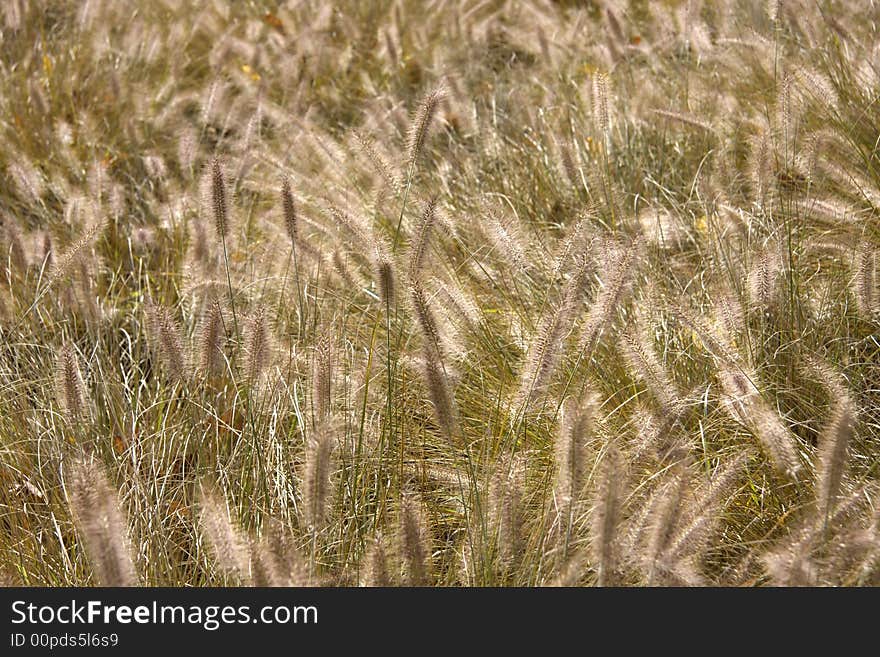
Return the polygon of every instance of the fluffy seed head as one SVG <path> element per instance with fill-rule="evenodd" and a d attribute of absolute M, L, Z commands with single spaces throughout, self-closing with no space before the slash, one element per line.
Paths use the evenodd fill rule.
<path fill-rule="evenodd" d="M 458 432 L 458 415 L 455 402 L 441 356 L 437 348 L 426 342 L 423 347 L 423 363 L 425 380 L 435 419 L 442 434 L 446 440 L 451 440 Z"/>
<path fill-rule="evenodd" d="M 772 309 L 777 299 L 777 285 L 783 270 L 783 266 L 781 254 L 777 248 L 769 247 L 758 254 L 749 273 L 749 288 L 751 301 L 758 307 L 765 310 Z"/>
<path fill-rule="evenodd" d="M 215 228 L 217 233 L 218 237 L 225 237 L 228 233 L 229 226 L 227 197 L 227 193 L 223 170 L 219 159 L 213 158 L 211 166 L 211 203 Z"/>
<path fill-rule="evenodd" d="M 836 391 L 832 416 L 820 436 L 819 441 L 818 461 L 816 468 L 816 493 L 819 517 L 824 520 L 833 511 L 840 492 L 847 460 L 848 446 L 854 430 L 855 418 L 855 405 L 845 388 L 841 385 L 833 387 Z"/>
<path fill-rule="evenodd" d="M 647 519 L 649 526 L 644 556 L 644 565 L 649 585 L 660 583 L 670 574 L 672 564 L 664 554 L 676 530 L 681 513 L 683 497 L 689 468 L 684 464 L 680 464 L 672 475 L 671 480 L 664 484 L 660 494 L 655 499 Z"/>
<path fill-rule="evenodd" d="M 617 563 L 617 536 L 624 476 L 620 454 L 615 447 L 609 446 L 603 461 L 592 519 L 592 553 L 597 566 L 598 578 L 596 583 L 600 586 L 613 585 Z"/>
<path fill-rule="evenodd" d="M 587 443 L 592 432 L 593 416 L 595 401 L 590 396 L 581 404 L 571 399 L 566 401 L 563 408 L 563 418 L 556 438 L 555 453 L 557 472 L 556 493 L 561 506 L 566 509 L 578 501 L 584 484 L 587 464 Z"/>
<path fill-rule="evenodd" d="M 854 273 L 851 286 L 859 313 L 864 318 L 870 321 L 880 308 L 880 298 L 878 298 L 876 268 L 876 251 L 873 245 L 866 240 L 862 240 L 855 258 Z"/>
<path fill-rule="evenodd" d="M 413 308 L 423 339 L 423 368 L 425 381 L 434 412 L 435 418 L 442 433 L 448 441 L 457 433 L 457 412 L 455 402 L 450 388 L 441 346 L 441 338 L 434 315 L 431 309 L 424 289 L 419 282 L 413 281 L 410 289 Z"/>
<path fill-rule="evenodd" d="M 752 455 L 750 449 L 745 449 L 727 463 L 720 466 L 689 511 L 687 521 L 682 529 L 672 537 L 667 553 L 668 558 L 674 562 L 686 557 L 699 557 L 712 532 L 721 520 L 721 513 L 735 482 L 741 474 L 745 464 Z"/>
<path fill-rule="evenodd" d="M 398 535 L 400 554 L 404 563 L 407 582 L 409 586 L 423 586 L 428 583 L 431 569 L 430 535 L 421 497 L 418 493 L 411 491 L 404 491 L 401 501 L 398 523 Z"/>
<path fill-rule="evenodd" d="M 597 129 L 600 134 L 604 136 L 608 134 L 609 126 L 608 95 L 608 79 L 606 75 L 602 73 L 597 73 L 592 78 L 593 117 Z"/>
<path fill-rule="evenodd" d="M 332 454 L 334 445 L 334 441 L 327 427 L 323 426 L 312 436 L 307 445 L 305 467 L 303 478 L 303 492 L 304 514 L 306 522 L 311 531 L 316 532 L 322 528 L 328 512 L 331 495 Z"/>
<path fill-rule="evenodd" d="M 379 290 L 382 301 L 389 307 L 393 306 L 395 301 L 396 285 L 396 278 L 393 260 L 387 250 L 381 242 L 376 241 L 374 251 L 374 265 L 378 281 Z"/>
<path fill-rule="evenodd" d="M 249 320 L 246 328 L 244 344 L 245 351 L 244 374 L 249 387 L 254 388 L 258 385 L 261 376 L 270 363 L 272 350 L 270 329 L 264 309 L 260 308 L 253 317 Z"/>
<path fill-rule="evenodd" d="M 448 94 L 442 85 L 437 87 L 427 94 L 421 102 L 409 132 L 407 140 L 407 166 L 411 170 L 414 166 L 423 148 L 432 124 L 441 104 Z"/>
<path fill-rule="evenodd" d="M 385 587 L 390 586 L 392 581 L 388 566 L 388 561 L 383 539 L 381 534 L 377 534 L 370 542 L 369 548 L 363 557 L 364 565 L 362 569 L 363 575 L 363 584 L 366 586 L 377 587 Z"/>
<path fill-rule="evenodd" d="M 671 410 L 676 404 L 679 398 L 679 394 L 671 378 L 662 362 L 658 358 L 653 348 L 651 335 L 645 326 L 636 326 L 635 329 L 623 331 L 621 343 L 623 353 L 633 373 L 643 379 L 660 404 L 662 408 Z"/>
<path fill-rule="evenodd" d="M 182 333 L 178 324 L 169 309 L 149 302 L 146 307 L 148 334 L 153 349 L 168 375 L 174 380 L 183 380 L 186 376 L 186 360 L 184 354 Z"/>
<path fill-rule="evenodd" d="M 137 586 L 138 580 L 132 556 L 127 521 L 119 502 L 117 491 L 111 485 L 104 471 L 96 461 L 88 457 L 78 457 L 72 463 L 66 483 L 66 489 L 79 533 L 83 542 L 98 583 L 104 586 Z"/>
<path fill-rule="evenodd" d="M 282 205 L 285 228 L 292 243 L 296 244 L 298 233 L 298 228 L 297 213 L 294 199 L 289 179 L 285 178 L 282 187 Z"/>
<path fill-rule="evenodd" d="M 228 573 L 237 574 L 243 581 L 248 581 L 250 574 L 250 560 L 248 540 L 230 517 L 224 497 L 213 485 L 203 481 L 200 486 L 200 496 L 199 527 L 201 535 L 208 544 L 220 568 Z"/>
<path fill-rule="evenodd" d="M 323 421 L 331 412 L 331 387 L 333 375 L 333 346 L 329 335 L 325 334 L 318 339 L 314 349 L 312 367 L 313 403 L 317 421 Z"/>
<path fill-rule="evenodd" d="M 640 242 L 636 241 L 612 250 L 608 255 L 609 271 L 603 280 L 604 284 L 588 312 L 582 328 L 578 349 L 579 353 L 589 353 L 599 341 L 617 311 L 624 302 L 630 292 L 635 275 L 635 268 Z"/>
<path fill-rule="evenodd" d="M 4 264 L 8 261 L 9 267 L 7 279 L 11 282 L 15 275 L 24 273 L 27 267 L 27 258 L 22 239 L 17 223 L 13 220 L 7 217 L 1 217 L 0 223 L 0 258 Z"/>
<path fill-rule="evenodd" d="M 226 338 L 224 327 L 223 315 L 219 303 L 215 302 L 209 308 L 203 321 L 199 338 L 200 345 L 200 366 L 203 372 L 211 376 L 217 375 L 223 371 L 225 365 L 224 358 L 224 345 Z"/>
<path fill-rule="evenodd" d="M 513 406 L 514 409 L 524 408 L 536 393 L 543 391 L 553 375 L 562 352 L 564 340 L 570 332 L 581 294 L 583 277 L 577 272 L 567 283 L 561 300 L 554 306 L 549 305 L 539 323 L 537 332 L 529 346 Z"/>
<path fill-rule="evenodd" d="M 765 403 L 754 403 L 749 410 L 752 421 L 751 425 L 759 441 L 775 465 L 776 469 L 794 479 L 802 467 L 795 438 L 785 425 L 777 412 Z"/>
<path fill-rule="evenodd" d="M 437 197 L 433 197 L 425 204 L 420 222 L 410 250 L 410 254 L 409 271 L 411 280 L 415 280 L 420 278 L 430 238 L 431 232 L 436 221 L 436 213 Z"/>
<path fill-rule="evenodd" d="M 497 542 L 497 550 L 502 564 L 507 567 L 512 567 L 520 557 L 525 546 L 525 538 L 523 530 L 524 519 L 524 510 L 522 506 L 525 483 L 525 460 L 519 455 L 500 459 L 490 482 L 488 498 L 489 526 Z"/>
<path fill-rule="evenodd" d="M 56 361 L 56 393 L 60 404 L 68 418 L 72 421 L 78 421 L 88 415 L 88 405 L 85 388 L 75 351 L 70 343 L 66 343 L 62 346 Z"/>

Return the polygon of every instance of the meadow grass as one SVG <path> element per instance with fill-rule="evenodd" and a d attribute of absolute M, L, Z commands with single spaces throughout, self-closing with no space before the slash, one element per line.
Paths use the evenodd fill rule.
<path fill-rule="evenodd" d="M 637 1 L 211 1 L 5 0 L 0 31 L 0 570 L 9 585 L 807 585 L 880 585 L 880 313 L 875 255 L 880 233 L 880 38 L 874 2 Z"/>

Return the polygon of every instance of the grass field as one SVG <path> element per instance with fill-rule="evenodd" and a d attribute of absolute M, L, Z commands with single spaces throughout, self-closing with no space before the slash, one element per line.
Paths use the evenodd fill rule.
<path fill-rule="evenodd" d="M 322 1 L 4 0 L 0 41 L 0 580 L 9 585 L 636 585 L 879 585 L 880 572 L 880 308 L 875 255 L 880 236 L 880 6 L 869 0 L 694 1 Z"/>

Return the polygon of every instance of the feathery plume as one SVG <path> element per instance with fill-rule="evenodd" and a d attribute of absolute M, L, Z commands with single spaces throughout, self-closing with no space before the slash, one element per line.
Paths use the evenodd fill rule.
<path fill-rule="evenodd" d="M 778 550 L 764 556 L 763 562 L 773 582 L 780 586 L 792 587 L 801 586 L 814 586 L 818 578 L 818 571 L 813 559 L 810 554 L 811 550 L 807 545 L 798 543 L 785 550 Z"/>
<path fill-rule="evenodd" d="M 363 557 L 364 565 L 362 569 L 363 577 L 362 582 L 364 586 L 377 587 L 385 587 L 390 586 L 392 582 L 388 566 L 388 561 L 383 538 L 381 534 L 377 534 L 370 542 L 369 548 Z"/>
<path fill-rule="evenodd" d="M 92 243 L 94 239 L 103 227 L 103 223 L 95 223 L 85 231 L 82 237 L 73 244 L 54 262 L 52 271 L 49 276 L 44 290 L 48 290 L 56 282 L 68 273 L 79 261 L 80 257 L 84 256 L 84 252 Z"/>
<path fill-rule="evenodd" d="M 694 505 L 688 520 L 672 538 L 666 553 L 666 558 L 673 562 L 678 561 L 690 554 L 693 559 L 699 554 L 712 532 L 721 520 L 721 513 L 732 487 L 741 474 L 745 464 L 752 455 L 750 450 L 746 449 L 725 465 L 720 466 Z"/>
<path fill-rule="evenodd" d="M 157 184 L 164 183 L 168 176 L 168 171 L 165 162 L 160 156 L 154 155 L 145 155 L 142 159 L 145 171 L 150 179 Z"/>
<path fill-rule="evenodd" d="M 751 301 L 758 307 L 767 310 L 772 309 L 776 301 L 777 285 L 784 268 L 781 254 L 778 248 L 768 247 L 758 255 L 752 265 L 748 281 Z"/>
<path fill-rule="evenodd" d="M 664 409 L 661 415 L 648 408 L 642 402 L 637 402 L 636 409 L 633 418 L 633 422 L 637 429 L 637 436 L 633 451 L 630 456 L 631 461 L 638 461 L 646 455 L 661 463 L 670 460 L 677 460 L 682 452 L 686 450 L 676 433 L 678 427 L 687 410 L 687 406 L 682 400 L 671 408 Z"/>
<path fill-rule="evenodd" d="M 308 441 L 304 468 L 302 489 L 305 519 L 310 531 L 317 532 L 322 529 L 329 507 L 332 485 L 331 478 L 333 465 L 332 460 L 334 444 L 334 440 L 329 431 L 327 426 L 321 426 Z"/>
<path fill-rule="evenodd" d="M 498 553 L 502 564 L 510 568 L 520 557 L 525 546 L 523 531 L 524 515 L 522 501 L 525 484 L 525 459 L 518 454 L 511 457 L 505 457 L 499 460 L 490 482 L 488 496 L 489 526 L 496 539 Z"/>
<path fill-rule="evenodd" d="M 618 48 L 625 48 L 627 44 L 627 40 L 624 34 L 624 30 L 614 10 L 610 7 L 606 7 L 605 18 L 613 39 Z"/>
<path fill-rule="evenodd" d="M 182 333 L 179 326 L 168 308 L 148 302 L 146 306 L 147 323 L 149 331 L 148 336 L 156 354 L 169 376 L 173 379 L 180 381 L 186 378 L 186 360 L 184 356 Z"/>
<path fill-rule="evenodd" d="M 623 353 L 630 366 L 632 372 L 643 379 L 662 407 L 671 410 L 676 406 L 680 397 L 677 389 L 666 369 L 657 356 L 652 345 L 653 339 L 646 327 L 640 323 L 634 328 L 629 328 L 622 333 L 621 345 Z"/>
<path fill-rule="evenodd" d="M 51 236 L 47 231 L 43 236 L 41 247 L 41 254 L 39 260 L 43 267 L 48 268 L 52 267 L 53 263 L 53 257 L 54 249 Z"/>
<path fill-rule="evenodd" d="M 550 380 L 555 370 L 562 351 L 563 342 L 572 329 L 573 320 L 584 290 L 586 277 L 582 269 L 571 276 L 564 289 L 562 299 L 556 307 L 548 306 L 540 322 L 537 333 L 529 347 L 520 379 L 518 391 L 514 399 L 514 408 L 518 409 L 529 403 L 534 393 L 542 391 Z"/>
<path fill-rule="evenodd" d="M 874 512 L 869 526 L 865 531 L 864 541 L 868 547 L 859 567 L 857 585 L 864 585 L 868 580 L 872 573 L 877 573 L 877 568 L 880 567 L 880 495 L 874 494 Z"/>
<path fill-rule="evenodd" d="M 473 327 L 479 326 L 482 316 L 480 309 L 469 294 L 454 282 L 445 282 L 437 278 L 432 278 L 431 287 L 436 290 L 438 300 L 447 312 L 448 316 L 460 325 L 465 323 Z"/>
<path fill-rule="evenodd" d="M 596 238 L 592 224 L 593 216 L 591 208 L 579 212 L 576 223 L 567 232 L 564 238 L 558 247 L 554 258 L 553 277 L 558 277 L 571 266 L 587 275 L 590 264 L 590 258 L 585 258 L 581 254 L 591 252 L 593 243 Z"/>
<path fill-rule="evenodd" d="M 562 141 L 558 146 L 560 161 L 564 173 L 572 187 L 576 189 L 582 186 L 582 182 L 579 178 L 579 172 L 578 167 L 575 163 L 575 158 L 569 143 Z"/>
<path fill-rule="evenodd" d="M 333 373 L 333 346 L 329 334 L 325 333 L 317 341 L 313 352 L 312 373 L 313 403 L 317 420 L 322 421 L 330 414 L 332 401 L 331 388 Z"/>
<path fill-rule="evenodd" d="M 748 163 L 748 170 L 752 185 L 752 191 L 755 199 L 758 203 L 763 203 L 771 189 L 772 182 L 771 173 L 773 162 L 770 141 L 765 131 L 761 130 L 751 141 L 751 146 Z"/>
<path fill-rule="evenodd" d="M 188 129 L 181 132 L 177 145 L 176 153 L 179 167 L 185 178 L 189 180 L 192 176 L 195 159 L 198 153 L 198 135 L 194 129 Z"/>
<path fill-rule="evenodd" d="M 855 404 L 846 388 L 841 376 L 826 364 L 817 362 L 815 367 L 828 388 L 834 401 L 834 407 L 831 417 L 819 437 L 816 469 L 816 493 L 818 516 L 824 523 L 833 511 L 840 493 L 847 460 L 848 446 L 854 430 L 856 411 Z"/>
<path fill-rule="evenodd" d="M 661 250 L 670 251 L 680 247 L 685 243 L 686 235 L 681 223 L 670 211 L 657 207 L 646 207 L 637 215 L 636 220 L 643 236 L 653 246 Z"/>
<path fill-rule="evenodd" d="M 407 490 L 403 492 L 401 500 L 398 523 L 399 543 L 400 552 L 405 568 L 407 583 L 411 586 L 423 586 L 428 584 L 431 568 L 430 535 L 421 497 L 417 492 Z"/>
<path fill-rule="evenodd" d="M 2 325 L 10 321 L 12 316 L 11 308 L 12 304 L 12 300 L 8 292 L 5 290 L 0 289 L 0 329 Z"/>
<path fill-rule="evenodd" d="M 190 256 L 194 262 L 199 264 L 206 269 L 210 269 L 211 263 L 210 252 L 205 227 L 202 221 L 197 217 L 192 217 L 190 221 L 192 231 L 189 244 Z"/>
<path fill-rule="evenodd" d="M 785 425 L 777 412 L 761 400 L 761 403 L 753 403 L 749 411 L 752 418 L 752 427 L 759 441 L 771 458 L 776 468 L 791 478 L 795 478 L 801 467 L 796 441 L 794 437 Z"/>
<path fill-rule="evenodd" d="M 495 214 L 490 214 L 486 219 L 486 235 L 492 243 L 500 258 L 518 274 L 522 274 L 528 271 L 530 262 L 527 256 L 526 251 L 512 225 L 505 225 Z"/>
<path fill-rule="evenodd" d="M 22 22 L 23 9 L 22 8 L 21 0 L 11 0 L 4 5 L 4 22 L 7 29 L 11 32 L 15 32 L 20 29 Z"/>
<path fill-rule="evenodd" d="M 457 412 L 454 399 L 450 389 L 444 361 L 441 338 L 434 315 L 429 306 L 425 292 L 420 282 L 414 280 L 410 287 L 412 303 L 418 324 L 423 336 L 423 370 L 426 384 L 436 420 L 443 436 L 450 441 L 457 431 Z"/>
<path fill-rule="evenodd" d="M 410 249 L 409 274 L 412 280 L 419 279 L 423 268 L 426 252 L 430 238 L 431 232 L 436 221 L 436 215 L 437 197 L 435 196 L 428 200 L 425 204 L 416 234 Z"/>
<path fill-rule="evenodd" d="M 613 586 L 617 560 L 617 533 L 620 520 L 620 511 L 624 472 L 621 463 L 621 456 L 615 447 L 609 446 L 604 457 L 592 518 L 592 553 L 597 566 L 597 586 Z"/>
<path fill-rule="evenodd" d="M 375 246 L 375 267 L 381 299 L 390 307 L 394 305 L 396 288 L 395 281 L 394 265 L 390 255 L 381 242 L 376 241 Z"/>
<path fill-rule="evenodd" d="M 682 113 L 671 111 L 656 109 L 652 113 L 669 120 L 673 121 L 711 133 L 714 133 L 715 131 L 711 124 L 701 120 L 695 116 L 691 114 Z"/>
<path fill-rule="evenodd" d="M 732 418 L 749 428 L 773 463 L 776 469 L 793 479 L 801 467 L 796 440 L 786 427 L 778 414 L 762 397 L 755 383 L 758 377 L 752 372 L 747 372 L 743 367 L 723 364 L 718 373 L 718 377 L 725 395 L 724 404 Z"/>
<path fill-rule="evenodd" d="M 555 459 L 557 468 L 556 495 L 563 509 L 568 513 L 573 505 L 577 503 L 584 485 L 587 462 L 586 449 L 592 430 L 595 399 L 588 397 L 581 404 L 572 399 L 566 400 L 563 407 L 563 416 L 555 444 Z"/>
<path fill-rule="evenodd" d="M 423 347 L 423 366 L 426 383 L 435 418 L 444 438 L 451 440 L 458 433 L 458 421 L 457 410 L 454 398 L 449 386 L 448 378 L 438 348 L 426 342 Z"/>
<path fill-rule="evenodd" d="M 251 582 L 255 587 L 279 587 L 300 586 L 291 582 L 290 575 L 286 573 L 285 562 L 272 550 L 271 543 L 264 537 L 257 541 L 252 541 L 250 546 Z"/>
<path fill-rule="evenodd" d="M 254 388 L 258 385 L 261 376 L 270 363 L 272 347 L 270 330 L 264 309 L 260 308 L 250 319 L 245 332 L 244 347 L 246 358 L 244 364 L 244 374 L 249 387 Z"/>
<path fill-rule="evenodd" d="M 246 583 L 250 577 L 250 558 L 248 541 L 239 528 L 231 519 L 224 497 L 214 486 L 203 481 L 200 485 L 200 496 L 199 527 L 201 535 L 210 547 L 218 564 L 223 571 L 236 574 Z"/>
<path fill-rule="evenodd" d="M 285 178 L 282 185 L 282 206 L 285 229 L 292 244 L 296 244 L 298 236 L 298 218 L 294 199 L 289 179 Z"/>
<path fill-rule="evenodd" d="M 740 364 L 742 360 L 724 334 L 720 333 L 711 326 L 695 316 L 682 306 L 669 308 L 675 321 L 692 332 L 693 336 L 699 340 L 710 354 L 728 369 L 741 369 Z"/>
<path fill-rule="evenodd" d="M 104 586 L 137 586 L 138 579 L 132 557 L 127 520 L 120 506 L 118 493 L 112 486 L 100 465 L 91 458 L 82 455 L 73 461 L 66 484 L 66 489 L 77 526 L 98 583 Z"/>
<path fill-rule="evenodd" d="M 438 355 L 442 355 L 440 349 L 442 343 L 437 321 L 429 305 L 426 292 L 420 281 L 416 280 L 411 282 L 410 289 L 413 310 L 419 327 L 423 335 L 425 342 L 432 346 L 438 351 Z"/>
<path fill-rule="evenodd" d="M 397 191 L 400 186 L 399 182 L 385 158 L 380 154 L 376 148 L 372 139 L 363 135 L 358 131 L 354 131 L 355 138 L 363 151 L 376 171 L 382 178 L 387 188 L 393 191 Z"/>
<path fill-rule="evenodd" d="M 416 162 L 423 149 L 427 136 L 441 103 L 445 100 L 447 93 L 444 86 L 440 85 L 427 94 L 421 102 L 407 137 L 407 166 L 410 171 L 414 168 Z"/>
<path fill-rule="evenodd" d="M 648 585 L 656 585 L 658 581 L 662 583 L 672 570 L 671 565 L 664 558 L 664 554 L 673 536 L 680 517 L 683 497 L 689 469 L 685 463 L 680 463 L 676 468 L 671 480 L 664 484 L 647 519 L 650 524 L 645 550 L 645 569 L 647 573 Z"/>
<path fill-rule="evenodd" d="M 349 259 L 340 249 L 335 248 L 329 258 L 329 262 L 332 269 L 339 277 L 346 287 L 353 289 L 359 289 L 361 285 L 357 283 L 351 270 L 351 264 Z M 381 297 L 384 301 L 384 293 L 381 287 L 381 281 L 382 279 L 381 272 L 379 272 Z M 390 269 L 387 275 L 390 276 Z"/>
<path fill-rule="evenodd" d="M 745 330 L 745 315 L 742 305 L 731 290 L 722 290 L 717 296 L 714 306 L 715 322 L 720 334 L 728 344 L 734 345 L 739 337 Z"/>
<path fill-rule="evenodd" d="M 11 282 L 16 274 L 22 274 L 26 271 L 27 265 L 27 258 L 22 239 L 17 222 L 8 218 L 0 218 L 0 238 L 6 238 L 1 240 L 2 250 L 0 256 L 4 261 L 8 260 L 9 264 L 7 275 L 7 280 Z"/>
<path fill-rule="evenodd" d="M 21 160 L 8 164 L 7 169 L 8 179 L 15 184 L 16 190 L 22 198 L 25 201 L 32 205 L 37 205 L 41 203 L 41 198 L 45 190 L 45 181 L 41 173 L 31 164 L 23 158 Z"/>
<path fill-rule="evenodd" d="M 854 270 L 851 287 L 853 291 L 857 308 L 862 317 L 868 320 L 872 319 L 880 306 L 880 299 L 878 299 L 876 277 L 876 251 L 871 243 L 864 239 L 860 243 L 855 259 Z"/>
<path fill-rule="evenodd" d="M 68 418 L 72 421 L 82 420 L 88 413 L 88 405 L 85 387 L 75 351 L 70 343 L 66 342 L 62 347 L 56 360 L 56 393 L 60 404 Z"/>
<path fill-rule="evenodd" d="M 592 84 L 593 120 L 598 131 L 603 137 L 607 136 L 609 128 L 608 89 L 608 77 L 603 73 L 597 73 L 592 76 Z"/>
<path fill-rule="evenodd" d="M 620 306 L 628 294 L 635 276 L 634 268 L 640 243 L 636 241 L 626 247 L 622 247 L 610 256 L 609 266 L 610 270 L 603 287 L 595 299 L 585 320 L 579 341 L 578 352 L 582 354 L 588 354 L 596 345 L 604 332 L 605 328 L 611 321 L 614 313 Z"/>
<path fill-rule="evenodd" d="M 200 368 L 211 377 L 222 372 L 225 364 L 224 351 L 224 345 L 226 338 L 222 311 L 219 304 L 215 301 L 208 310 L 202 323 L 199 341 L 200 345 Z"/>
<path fill-rule="evenodd" d="M 784 164 L 788 165 L 793 160 L 794 144 L 798 130 L 798 124 L 802 109 L 800 100 L 795 93 L 795 79 L 792 74 L 788 74 L 782 80 L 777 89 L 776 107 L 777 121 L 781 135 L 786 157 Z"/>
<path fill-rule="evenodd" d="M 287 531 L 282 522 L 274 518 L 264 518 L 262 535 L 258 541 L 251 541 L 250 546 L 251 572 L 251 583 L 255 586 L 290 587 L 299 587 L 310 586 L 312 582 L 310 569 L 292 543 L 289 531 Z"/>
<path fill-rule="evenodd" d="M 229 224 L 226 182 L 225 184 L 224 175 L 221 164 L 217 157 L 212 160 L 210 177 L 211 203 L 215 228 L 218 237 L 224 237 L 228 234 Z"/>

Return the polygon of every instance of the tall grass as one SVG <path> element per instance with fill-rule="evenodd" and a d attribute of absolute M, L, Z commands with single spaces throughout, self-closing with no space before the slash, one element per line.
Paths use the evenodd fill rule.
<path fill-rule="evenodd" d="M 56 2 L 8 3 L 0 39 L 0 332 L 0 581 L 30 585 L 647 585 L 880 585 L 880 355 L 876 252 L 880 231 L 878 9 L 871 2 L 414 2 Z"/>

